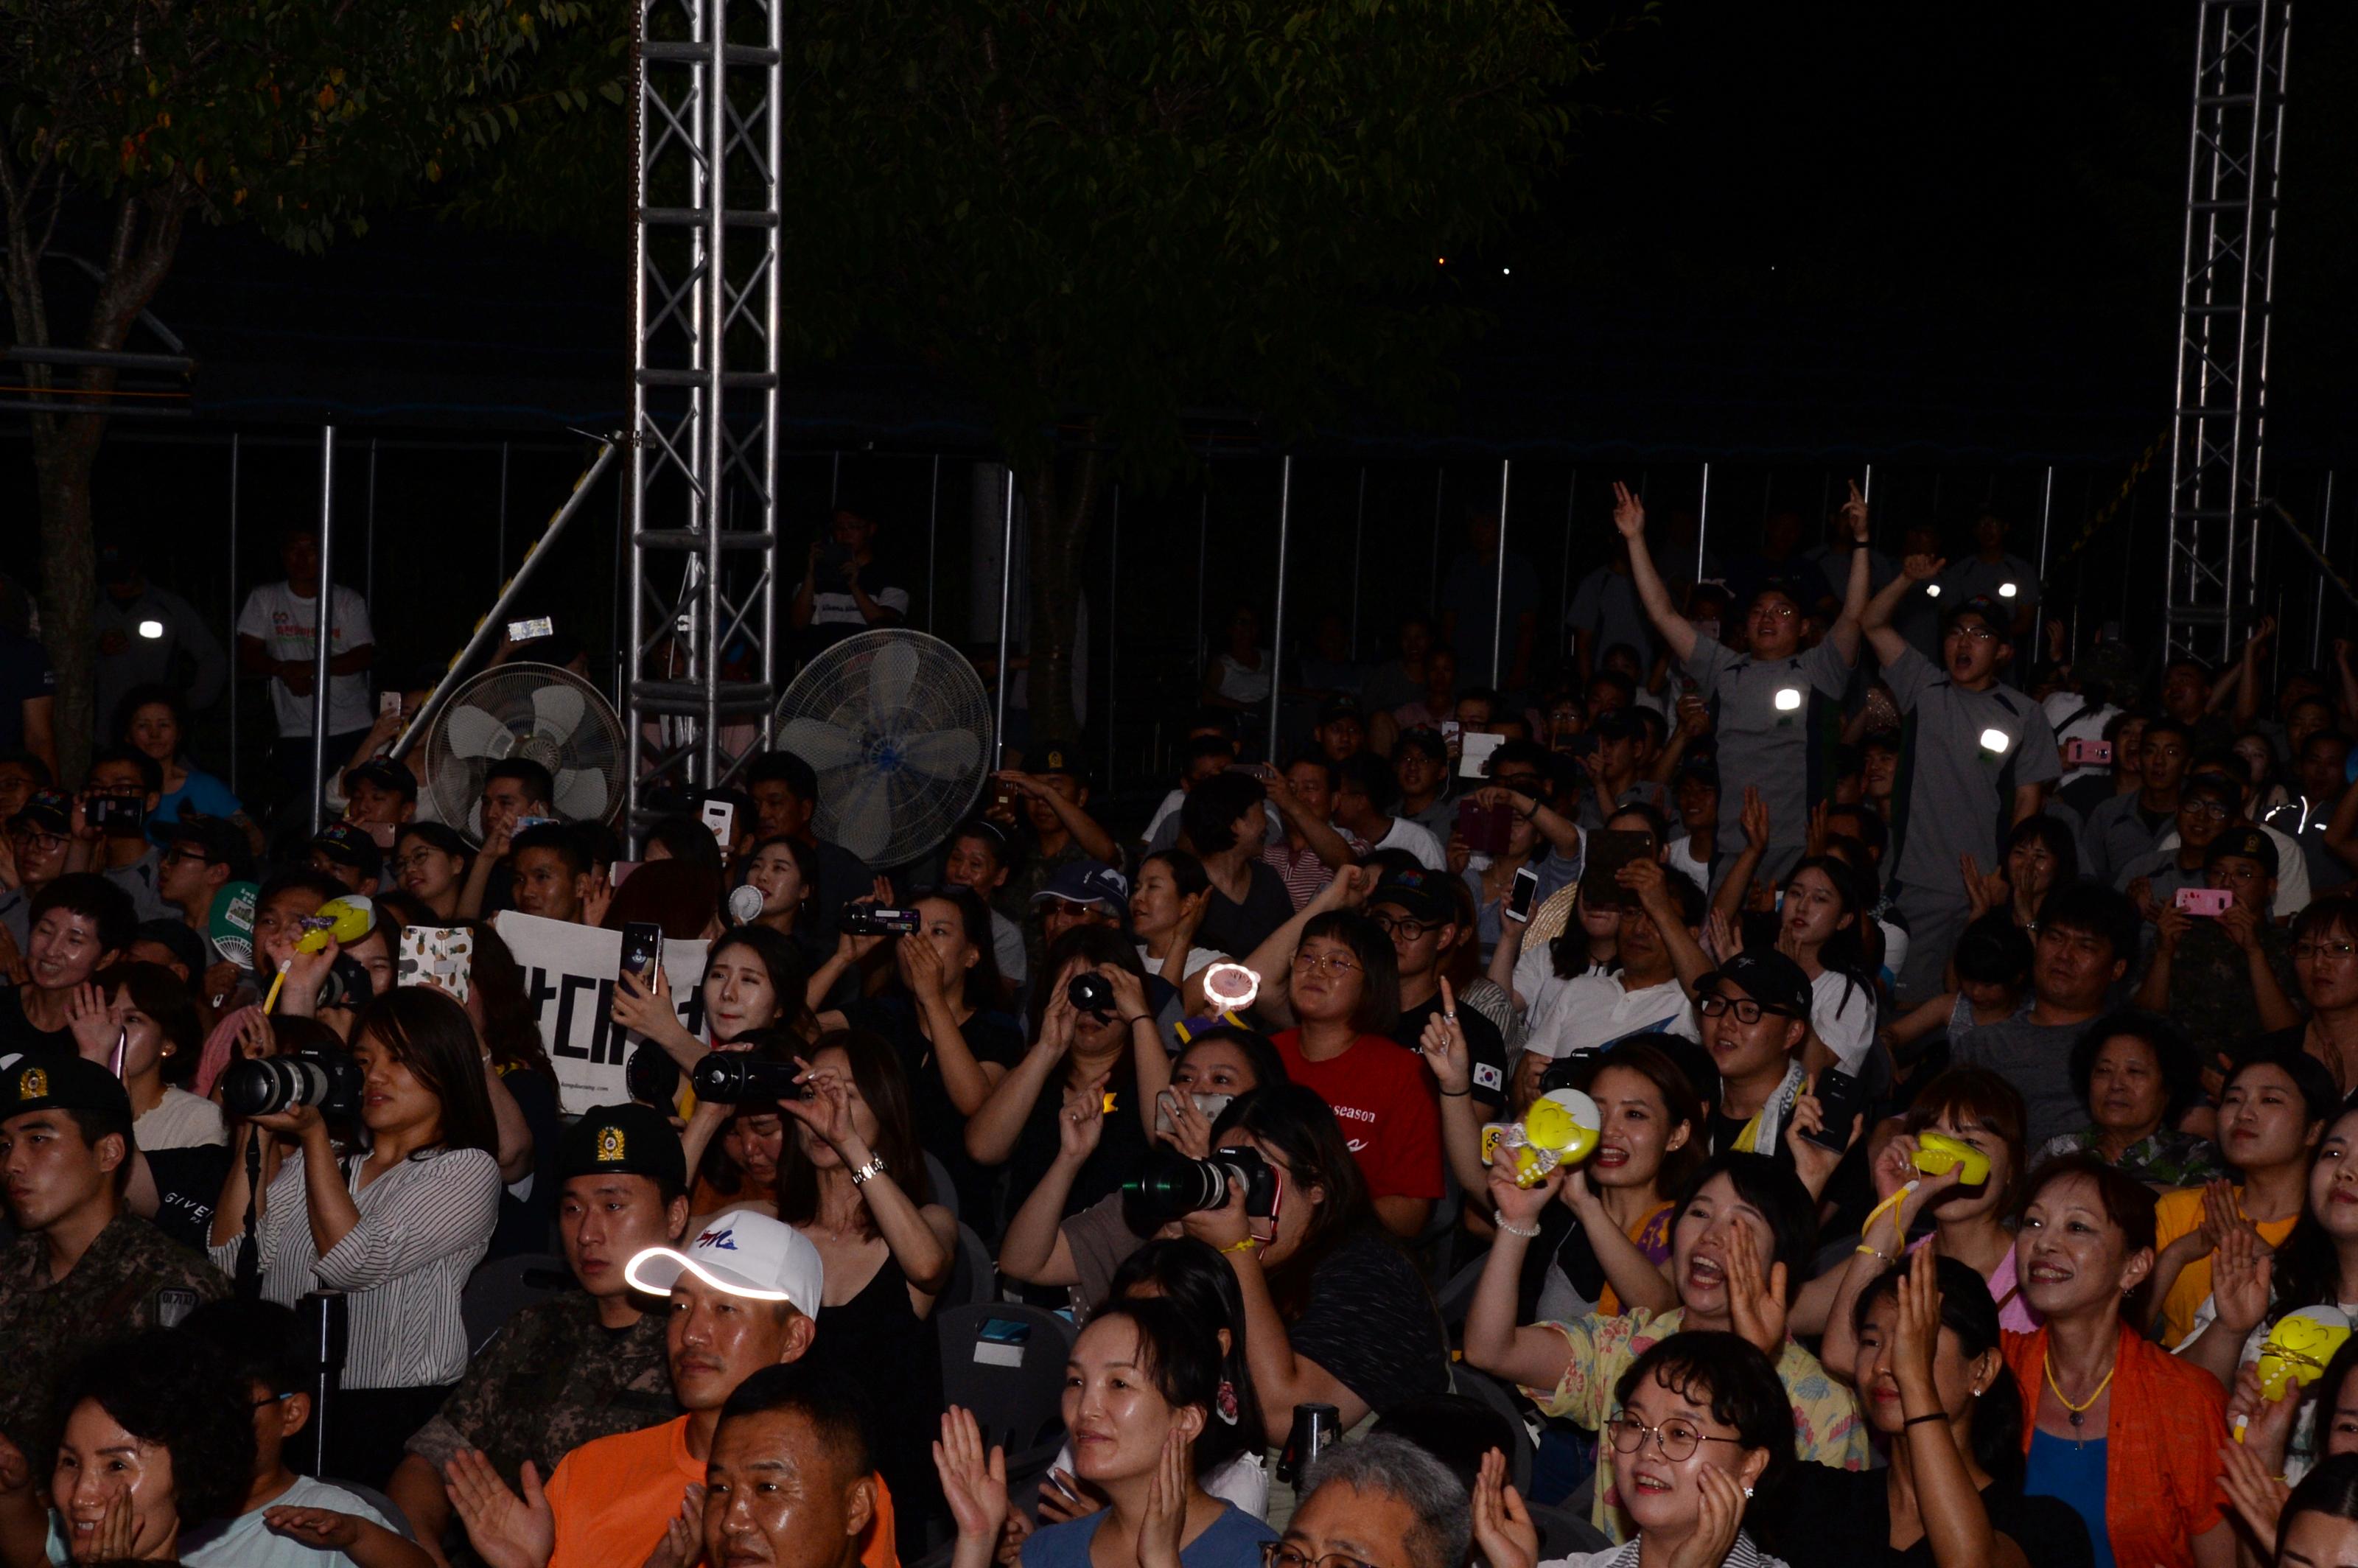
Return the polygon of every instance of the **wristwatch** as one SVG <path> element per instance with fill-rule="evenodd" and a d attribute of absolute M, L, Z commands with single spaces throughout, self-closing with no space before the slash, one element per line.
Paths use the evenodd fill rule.
<path fill-rule="evenodd" d="M 889 1167 L 881 1153 L 872 1153 L 871 1159 L 865 1163 L 850 1172 L 849 1178 L 855 1186 L 862 1185 L 875 1175 L 885 1173 Z"/>

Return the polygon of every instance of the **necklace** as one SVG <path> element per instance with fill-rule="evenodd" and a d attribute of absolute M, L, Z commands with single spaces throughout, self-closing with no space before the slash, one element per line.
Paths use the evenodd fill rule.
<path fill-rule="evenodd" d="M 2044 1376 L 2050 1389 L 2065 1410 L 2075 1434 L 2075 1444 L 2083 1444 L 2084 1439 L 2080 1435 L 2086 1411 L 2102 1398 L 2117 1370 L 2117 1356 L 2113 1366 L 2085 1400 L 2075 1405 L 2063 1392 L 2053 1373 L 2050 1348 L 2042 1361 Z"/>

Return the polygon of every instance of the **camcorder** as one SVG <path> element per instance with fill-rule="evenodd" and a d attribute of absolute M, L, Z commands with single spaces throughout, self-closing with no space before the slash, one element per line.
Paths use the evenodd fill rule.
<path fill-rule="evenodd" d="M 917 932 L 923 922 L 915 909 L 886 908 L 864 904 L 850 904 L 845 906 L 838 919 L 838 929 L 845 934 L 855 935 L 906 935 Z"/>
<path fill-rule="evenodd" d="M 280 1114 L 296 1106 L 311 1106 L 327 1117 L 357 1118 L 364 1088 L 364 1074 L 357 1063 L 340 1050 L 305 1050 L 286 1055 L 238 1061 L 222 1077 L 222 1102 L 225 1109 L 242 1118 Z"/>
<path fill-rule="evenodd" d="M 799 1068 L 793 1064 L 766 1060 L 750 1052 L 715 1052 L 699 1060 L 691 1073 L 691 1085 L 698 1098 L 721 1104 L 739 1105 L 806 1098 L 805 1087 L 795 1081 Z"/>
<path fill-rule="evenodd" d="M 1278 1173 L 1255 1150 L 1216 1150 L 1210 1158 L 1199 1161 L 1166 1152 L 1151 1156 L 1138 1175 L 1123 1183 L 1124 1198 L 1160 1225 L 1189 1214 L 1225 1207 L 1232 1192 L 1241 1191 L 1248 1217 L 1267 1219 L 1275 1217 L 1279 1201 Z"/>
<path fill-rule="evenodd" d="M 1067 984 L 1065 997 L 1076 1011 L 1103 1022 L 1111 1018 L 1118 1009 L 1111 983 L 1105 976 L 1092 971 L 1076 974 Z"/>

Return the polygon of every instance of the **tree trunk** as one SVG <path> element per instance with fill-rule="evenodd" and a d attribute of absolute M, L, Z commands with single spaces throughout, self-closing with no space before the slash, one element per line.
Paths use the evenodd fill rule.
<path fill-rule="evenodd" d="M 86 768 L 98 719 L 94 712 L 94 640 L 92 630 L 96 587 L 94 528 L 92 511 L 91 479 L 103 420 L 94 416 L 51 416 L 48 438 L 37 435 L 34 442 L 42 544 L 41 636 L 57 671 L 54 730 L 63 784 L 79 780 Z M 85 437 L 80 427 L 93 427 Z"/>
<path fill-rule="evenodd" d="M 1093 441 L 1093 426 L 1086 426 L 1078 455 L 1053 456 L 1034 468 L 1018 470 L 1029 510 L 1033 603 L 1028 653 L 1032 744 L 1026 765 L 1033 765 L 1051 749 L 1077 752 L 1082 736 L 1072 701 L 1073 651 L 1082 570 L 1101 483 L 1101 457 Z"/>

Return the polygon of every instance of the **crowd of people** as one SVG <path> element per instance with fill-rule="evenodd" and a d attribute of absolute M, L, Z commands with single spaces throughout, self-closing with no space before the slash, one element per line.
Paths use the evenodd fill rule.
<path fill-rule="evenodd" d="M 1282 677 L 1308 710 L 1295 745 L 1260 743 L 1280 671 L 1249 609 L 1231 618 L 1160 806 L 1115 826 L 1071 753 L 1033 747 L 920 864 L 873 868 L 817 833 L 819 774 L 781 749 L 635 833 L 563 816 L 548 770 L 521 756 L 489 764 L 466 824 L 421 816 L 417 762 L 389 749 L 424 686 L 373 694 L 365 605 L 331 590 L 330 825 L 311 836 L 243 805 L 190 755 L 179 665 L 125 684 L 83 775 L 64 781 L 46 730 L 0 749 L 0 1562 L 798 1568 L 1450 1568 L 2348 1563 L 2358 1534 L 2358 671 L 2285 665 L 2263 621 L 2231 669 L 2069 645 L 1993 516 L 1953 564 L 1922 529 L 1886 558 L 1855 490 L 1806 551 L 1799 518 L 1772 518 L 1760 550 L 1690 581 L 1657 564 L 1639 499 L 1617 492 L 1615 555 L 1575 594 L 1560 658 L 1523 598 L 1499 605 L 1494 530 L 1374 665 L 1332 639 Z M 704 955 L 693 975 L 654 957 L 616 978 L 610 1022 L 630 1044 L 626 1096 L 567 1104 L 514 922 L 660 930 Z M 301 532 L 237 629 L 238 667 L 283 689 L 281 773 L 308 788 L 318 560 Z M 1012 1452 L 998 1411 L 950 1402 L 955 1357 L 1064 1355 L 1061 1453 Z M 792 614 L 823 641 L 904 614 L 857 514 L 814 549 Z M 1575 1089 L 1598 1114 L 1594 1151 L 1551 1165 L 1516 1129 Z M 413 928 L 465 935 L 467 984 L 402 957 Z M 980 1343 L 945 1342 L 944 1311 L 984 1303 L 1011 1315 Z"/>

